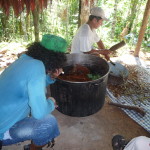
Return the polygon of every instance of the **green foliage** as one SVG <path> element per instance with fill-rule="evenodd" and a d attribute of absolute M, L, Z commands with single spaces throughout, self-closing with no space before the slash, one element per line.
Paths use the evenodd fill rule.
<path fill-rule="evenodd" d="M 103 7 L 109 20 L 108 22 L 104 22 L 103 26 L 97 30 L 98 33 L 108 48 L 113 45 L 113 43 L 121 41 L 120 35 L 123 30 L 126 26 L 132 22 L 132 27 L 129 33 L 124 37 L 126 41 L 130 46 L 134 46 L 136 43 L 138 38 L 138 34 L 140 29 L 146 3 L 146 0 L 136 0 L 124 1 L 126 0 L 120 1 L 118 0 L 117 5 L 116 18 L 113 17 L 115 0 L 107 1 L 109 0 L 97 0 L 96 6 Z M 77 30 L 78 26 L 79 4 L 79 0 L 59 0 L 55 1 L 53 0 L 51 5 L 50 1 L 46 9 L 41 12 L 39 18 L 40 36 L 40 40 L 43 34 L 55 34 L 63 37 L 67 40 L 70 48 L 73 37 Z M 9 17 L 5 15 L 1 8 L 0 11 L 0 41 L 5 41 L 9 42 L 13 41 L 18 42 L 25 42 L 29 43 L 34 41 L 34 31 L 33 18 L 31 13 L 27 14 L 25 9 L 20 15 L 21 16 L 16 17 L 12 8 L 11 7 Z M 150 29 L 148 26 L 144 38 L 142 45 L 145 49 L 149 48 L 150 42 L 149 44 L 150 34 Z M 112 32 L 111 29 L 114 19 L 115 19 L 116 25 L 115 23 L 114 34 L 112 38 L 111 36 Z M 137 4 L 135 13 L 131 17 L 131 10 L 133 10 L 133 4 Z"/>

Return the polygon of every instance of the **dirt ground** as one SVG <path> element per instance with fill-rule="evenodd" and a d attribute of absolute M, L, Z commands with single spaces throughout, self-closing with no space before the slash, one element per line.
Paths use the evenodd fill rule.
<path fill-rule="evenodd" d="M 114 106 L 108 105 L 108 103 L 107 103 L 109 99 L 110 98 L 106 97 L 105 104 L 101 110 L 94 114 L 86 117 L 73 117 L 65 115 L 61 113 L 56 110 L 52 113 L 57 119 L 58 120 L 61 134 L 60 135 L 56 140 L 56 145 L 54 146 L 54 150 L 112 150 L 111 141 L 111 140 L 114 135 L 119 134 L 123 135 L 125 138 L 129 139 L 133 138 L 137 136 L 149 136 L 150 138 L 150 133 L 149 133 L 130 118 L 119 108 Z M 18 145 L 14 145 L 3 147 L 3 150 L 23 150 L 23 145 L 29 143 L 29 141 L 22 143 Z M 44 149 L 48 150 L 48 147 Z"/>
<path fill-rule="evenodd" d="M 105 104 L 104 105 L 101 110 L 100 110 L 96 113 L 90 116 L 84 117 L 73 117 L 65 115 L 56 110 L 53 113 L 54 115 L 57 119 L 59 124 L 60 130 L 61 133 L 59 137 L 55 139 L 56 141 L 56 145 L 54 146 L 54 150 L 112 150 L 111 141 L 112 137 L 117 134 L 121 134 L 121 135 L 125 136 L 125 138 L 129 139 L 133 138 L 137 136 L 146 136 L 150 137 L 150 133 L 149 133 L 134 121 L 128 116 L 119 108 L 114 106 L 108 105 L 109 98 L 106 96 Z M 9 50 L 3 49 L 0 53 L 0 72 L 16 59 L 17 59 L 18 52 L 10 52 Z M 150 71 L 150 53 L 145 53 L 141 52 L 140 54 L 140 58 L 144 63 L 146 69 Z M 7 146 L 2 149 L 3 150 L 23 150 L 23 145 L 30 143 L 27 140 L 26 142 L 20 143 L 16 145 Z M 133 51 L 127 50 L 126 49 L 126 54 L 121 54 L 127 60 L 126 63 L 131 63 L 130 57 L 133 61 Z M 43 148 L 48 150 L 48 148 Z M 112 58 L 112 60 L 116 60 L 114 59 Z"/>

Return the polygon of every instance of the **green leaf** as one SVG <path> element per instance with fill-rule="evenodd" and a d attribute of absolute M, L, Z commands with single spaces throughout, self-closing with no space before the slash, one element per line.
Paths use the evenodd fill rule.
<path fill-rule="evenodd" d="M 96 80 L 100 78 L 101 76 L 98 74 L 87 74 L 88 78 L 90 78 L 92 80 Z"/>

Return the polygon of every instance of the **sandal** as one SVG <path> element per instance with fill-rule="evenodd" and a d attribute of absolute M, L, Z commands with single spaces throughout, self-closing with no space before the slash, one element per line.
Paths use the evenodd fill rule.
<path fill-rule="evenodd" d="M 0 139 L 0 150 L 2 150 L 2 141 Z"/>
<path fill-rule="evenodd" d="M 127 144 L 128 143 L 123 136 L 119 135 L 115 135 L 112 139 L 112 144 L 113 150 L 123 150 L 124 148 Z"/>
<path fill-rule="evenodd" d="M 24 145 L 24 150 L 30 150 L 30 145 L 32 144 L 27 144 L 29 145 Z"/>
<path fill-rule="evenodd" d="M 55 144 L 55 140 L 53 139 L 49 142 L 48 143 L 47 149 L 48 147 L 53 148 Z"/>
<path fill-rule="evenodd" d="M 24 145 L 24 150 L 30 150 L 30 145 L 32 144 L 27 144 L 29 145 Z M 39 149 L 42 150 L 42 149 L 43 148 Z"/>
<path fill-rule="evenodd" d="M 53 149 L 53 148 L 55 144 L 55 140 L 53 138 L 49 143 L 48 141 L 47 148 L 49 147 Z M 30 150 L 30 145 L 32 144 L 29 144 L 24 146 L 24 150 Z M 42 148 L 40 149 L 41 150 L 42 150 Z M 38 149 L 40 148 L 36 148 Z"/>

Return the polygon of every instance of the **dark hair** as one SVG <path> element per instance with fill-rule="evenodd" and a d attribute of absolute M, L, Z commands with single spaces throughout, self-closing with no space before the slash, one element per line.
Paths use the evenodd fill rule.
<path fill-rule="evenodd" d="M 91 15 L 90 14 L 89 19 L 91 22 L 94 18 L 98 21 L 102 19 L 102 18 L 97 16 Z"/>
<path fill-rule="evenodd" d="M 29 56 L 34 57 L 32 58 L 37 59 L 43 62 L 45 66 L 46 71 L 48 71 L 48 70 L 53 72 L 54 70 L 55 72 L 55 69 L 63 68 L 64 64 L 66 60 L 66 56 L 65 53 L 59 52 L 57 52 L 50 50 L 47 49 L 42 46 L 41 45 L 39 42 L 33 42 L 35 43 L 31 43 L 27 48 L 28 51 L 25 53 Z"/>

